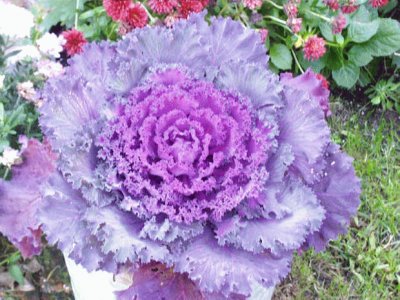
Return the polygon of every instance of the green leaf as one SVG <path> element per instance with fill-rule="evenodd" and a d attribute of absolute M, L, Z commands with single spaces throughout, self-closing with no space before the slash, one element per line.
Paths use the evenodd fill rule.
<path fill-rule="evenodd" d="M 367 41 L 377 33 L 380 24 L 379 19 L 372 20 L 371 16 L 368 10 L 362 5 L 353 16 L 350 21 L 348 29 L 348 37 L 353 41 L 357 43 L 361 43 Z"/>
<path fill-rule="evenodd" d="M 335 36 L 335 40 L 339 45 L 343 45 L 344 41 L 344 37 L 340 34 L 336 34 Z"/>
<path fill-rule="evenodd" d="M 18 265 L 14 264 L 8 267 L 10 268 L 8 269 L 11 276 L 17 281 L 19 285 L 23 285 L 24 283 L 24 277 L 21 269 Z"/>
<path fill-rule="evenodd" d="M 383 56 L 387 56 L 392 54 L 396 51 L 400 49 L 400 26 L 399 22 L 393 19 L 383 18 L 379 20 L 379 27 L 377 32 L 366 44 L 367 49 L 372 56 L 376 56 L 378 57 Z"/>
<path fill-rule="evenodd" d="M 337 70 L 333 70 L 332 73 L 333 78 L 338 85 L 345 88 L 350 88 L 354 86 L 357 81 L 359 77 L 360 72 L 360 68 L 358 67 L 354 64 L 350 62 L 345 62 L 343 66 Z"/>
<path fill-rule="evenodd" d="M 381 102 L 381 98 L 378 96 L 376 96 L 371 99 L 371 103 L 375 105 L 379 105 Z"/>
<path fill-rule="evenodd" d="M 368 86 L 371 82 L 371 80 L 368 73 L 363 69 L 360 69 L 360 73 L 358 81 L 358 83 L 361 87 L 365 87 Z"/>
<path fill-rule="evenodd" d="M 359 67 L 366 66 L 373 58 L 372 56 L 366 48 L 365 45 L 355 45 L 350 49 L 348 53 L 348 57 L 349 61 L 354 63 L 355 65 Z"/>
<path fill-rule="evenodd" d="M 319 25 L 320 30 L 322 35 L 326 40 L 331 42 L 334 41 L 334 36 L 332 32 L 332 28 L 330 24 L 326 22 L 321 22 Z"/>
<path fill-rule="evenodd" d="M 398 68 L 400 68 L 400 56 L 394 55 L 396 56 L 393 56 L 392 60 L 392 64 L 396 66 Z"/>
<path fill-rule="evenodd" d="M 333 70 L 335 70 L 341 68 L 344 62 L 343 53 L 341 49 L 331 47 L 328 51 L 323 57 L 322 60 L 325 61 L 326 66 L 330 69 Z"/>
<path fill-rule="evenodd" d="M 292 64 L 292 58 L 290 50 L 284 45 L 282 44 L 274 44 L 271 48 L 269 53 L 271 58 L 272 63 L 280 69 L 283 70 L 287 70 L 291 68 Z"/>
<path fill-rule="evenodd" d="M 298 51 L 296 54 L 297 57 L 302 67 L 305 69 L 311 68 L 315 73 L 320 73 L 322 69 L 326 66 L 325 63 L 325 55 L 323 58 L 313 61 L 309 61 L 305 59 L 302 51 Z"/>

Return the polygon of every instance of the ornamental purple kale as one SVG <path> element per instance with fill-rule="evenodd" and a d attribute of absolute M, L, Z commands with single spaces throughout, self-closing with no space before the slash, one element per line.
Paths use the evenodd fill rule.
<path fill-rule="evenodd" d="M 280 79 L 268 69 L 265 50 L 256 33 L 229 19 L 212 19 L 210 24 L 204 21 L 204 13 L 175 24 L 172 29 L 159 27 L 136 30 L 117 43 L 88 44 L 82 54 L 73 57 L 64 75 L 49 80 L 43 92 L 44 100 L 40 120 L 43 131 L 57 157 L 32 149 L 43 156 L 43 165 L 52 165 L 56 158 L 57 171 L 45 172 L 46 176 L 27 187 L 35 192 L 19 194 L 13 187 L 18 184 L 22 169 L 13 180 L 0 186 L 5 192 L 0 195 L 1 213 L 17 194 L 23 203 L 36 203 L 30 208 L 36 217 L 31 223 L 44 231 L 49 242 L 57 245 L 68 256 L 91 271 L 101 269 L 116 273 L 123 267 L 130 266 L 135 280 L 129 289 L 118 294 L 120 299 L 213 299 L 242 299 L 252 294 L 254 286 L 273 286 L 288 273 L 293 252 L 311 247 L 322 250 L 330 240 L 345 232 L 350 219 L 356 213 L 359 203 L 360 183 L 355 175 L 351 159 L 332 142 L 324 114 L 330 114 L 328 102 L 329 93 L 312 71 L 295 78 L 287 74 Z M 1 219 L 1 228 L 16 244 L 29 234 L 28 230 L 15 232 L 10 221 Z M 24 175 L 27 180 L 35 174 L 25 167 Z"/>

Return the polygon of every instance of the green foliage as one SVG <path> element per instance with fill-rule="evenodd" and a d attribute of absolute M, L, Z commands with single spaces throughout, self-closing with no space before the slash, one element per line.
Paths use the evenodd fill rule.
<path fill-rule="evenodd" d="M 388 109 L 390 110 L 394 108 L 400 115 L 400 83 L 394 83 L 393 77 L 388 80 L 381 80 L 373 87 L 369 88 L 366 92 L 370 100 L 373 105 L 381 105 L 384 109 Z"/>
<path fill-rule="evenodd" d="M 92 40 L 116 40 L 118 37 L 117 30 L 119 25 L 111 20 L 111 19 L 106 13 L 103 6 L 96 6 L 92 7 L 93 3 L 88 3 L 88 5 L 83 13 L 79 15 L 79 28 L 84 34 L 87 39 Z"/>
<path fill-rule="evenodd" d="M 292 56 L 289 49 L 284 45 L 282 44 L 273 44 L 270 50 L 270 55 L 272 63 L 277 67 L 282 70 L 286 70 L 291 69 L 292 63 Z"/>
<path fill-rule="evenodd" d="M 60 23 L 68 27 L 72 27 L 74 24 L 75 15 L 76 11 L 76 7 L 77 1 L 75 0 L 38 0 L 38 3 L 46 9 L 49 10 L 47 14 L 40 25 L 41 31 L 45 32 L 49 30 L 53 25 Z M 78 11 L 81 11 L 83 9 L 84 5 L 87 0 L 80 0 L 79 2 Z"/>
<path fill-rule="evenodd" d="M 360 69 L 354 63 L 350 61 L 347 61 L 343 63 L 343 65 L 338 69 L 333 69 L 332 74 L 333 78 L 337 84 L 343 87 L 347 88 L 351 88 L 357 81 L 359 77 Z"/>
<path fill-rule="evenodd" d="M 5 74 L 4 85 L 0 92 L 0 154 L 2 153 L 5 147 L 11 147 L 15 149 L 19 148 L 18 138 L 21 134 L 30 137 L 42 138 L 38 124 L 38 114 L 33 104 L 28 102 L 20 97 L 17 92 L 17 86 L 19 82 L 32 81 L 35 87 L 39 88 L 43 85 L 43 80 L 34 75 L 35 69 L 31 62 L 25 61 L 26 62 L 17 63 L 14 67 L 6 69 L 0 69 L 0 74 Z M 4 166 L 0 166 L 0 178 L 6 177 L 9 172 Z"/>
<path fill-rule="evenodd" d="M 400 49 L 400 25 L 398 21 L 392 19 L 380 18 L 379 21 L 379 27 L 375 35 L 371 39 L 367 41 L 365 45 L 368 52 L 373 56 L 379 57 L 383 56 L 387 56 L 392 54 L 396 51 Z"/>
<path fill-rule="evenodd" d="M 350 20 L 350 23 L 348 29 L 348 38 L 352 41 L 356 43 L 360 43 L 368 41 L 373 36 L 377 33 L 380 21 L 377 19 L 373 19 L 370 13 L 365 6 L 361 6 L 354 14 Z"/>

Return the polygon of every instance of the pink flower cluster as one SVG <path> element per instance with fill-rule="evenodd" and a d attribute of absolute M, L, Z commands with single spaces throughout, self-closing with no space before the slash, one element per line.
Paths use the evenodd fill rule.
<path fill-rule="evenodd" d="M 332 30 L 333 34 L 340 34 L 345 27 L 347 23 L 347 21 L 344 15 L 340 13 L 333 19 L 332 24 Z"/>
<path fill-rule="evenodd" d="M 339 9 L 345 14 L 350 14 L 354 12 L 358 9 L 358 7 L 360 6 L 356 5 L 356 0 L 347 0 L 343 1 L 335 0 L 325 0 L 322 2 L 332 10 L 334 11 L 338 11 Z M 378 1 L 382 1 L 383 0 L 378 0 Z"/>
<path fill-rule="evenodd" d="M 345 17 L 342 13 L 348 14 L 352 13 L 358 9 L 358 6 L 354 6 L 355 0 L 348 0 L 341 4 L 338 0 L 325 0 L 322 2 L 332 10 L 335 11 L 342 10 L 333 19 L 331 24 L 332 26 L 332 33 L 335 34 L 340 34 L 345 27 L 346 27 L 347 21 Z"/>
<path fill-rule="evenodd" d="M 243 0 L 243 4 L 244 6 L 249 8 L 253 10 L 256 9 L 260 8 L 262 5 L 262 0 Z"/>
<path fill-rule="evenodd" d="M 293 33 L 297 33 L 300 32 L 302 25 L 302 18 L 297 18 L 298 10 L 298 5 L 302 2 L 298 0 L 289 0 L 284 6 L 284 11 L 285 13 L 288 17 L 287 22 L 287 26 L 291 29 Z"/>
<path fill-rule="evenodd" d="M 307 60 L 316 60 L 320 58 L 326 53 L 325 40 L 322 38 L 315 35 L 310 36 L 306 39 L 303 50 L 304 51 L 304 55 Z"/>
<path fill-rule="evenodd" d="M 324 4 L 328 6 L 331 10 L 337 11 L 339 8 L 340 7 L 339 0 L 323 0 Z"/>

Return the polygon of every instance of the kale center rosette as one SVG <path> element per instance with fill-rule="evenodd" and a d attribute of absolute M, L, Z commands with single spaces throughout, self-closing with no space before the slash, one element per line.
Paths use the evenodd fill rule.
<path fill-rule="evenodd" d="M 287 74 L 278 77 L 268 70 L 268 57 L 257 33 L 230 19 L 214 18 L 207 24 L 202 13 L 176 23 L 173 28 L 149 27 L 133 31 L 120 41 L 87 44 L 82 53 L 71 58 L 64 74 L 48 81 L 42 93 L 44 104 L 41 109 L 40 121 L 47 143 L 30 141 L 25 152 L 25 164 L 16 169 L 13 181 L 0 183 L 0 203 L 2 211 L 13 217 L 0 221 L 0 229 L 27 255 L 38 252 L 38 232 L 44 231 L 49 242 L 57 245 L 66 255 L 89 270 L 104 270 L 115 273 L 126 267 L 131 268 L 134 280 L 130 288 L 118 294 L 119 299 L 242 299 L 251 295 L 255 285 L 267 287 L 277 284 L 290 270 L 290 263 L 294 252 L 312 247 L 319 251 L 332 239 L 343 233 L 359 205 L 360 183 L 354 172 L 351 159 L 332 142 L 325 116 L 329 116 L 328 90 L 319 77 L 310 70 L 297 77 Z M 21 204 L 16 208 L 14 198 Z"/>
<path fill-rule="evenodd" d="M 245 199 L 258 198 L 268 177 L 265 165 L 268 151 L 273 141 L 267 136 L 271 131 L 267 124 L 258 119 L 249 101 L 241 96 L 218 90 L 212 83 L 193 79 L 177 68 L 158 71 L 150 76 L 149 82 L 132 90 L 119 106 L 116 118 L 108 122 L 100 135 L 98 145 L 100 149 L 98 157 L 110 165 L 109 174 L 115 172 L 115 177 L 110 184 L 117 184 L 128 196 L 139 199 L 139 208 L 149 217 L 153 215 L 164 215 L 171 221 L 189 224 L 193 222 L 211 220 L 220 221 L 225 214 L 235 208 Z M 129 201 L 122 200 L 122 207 L 129 206 Z"/>

